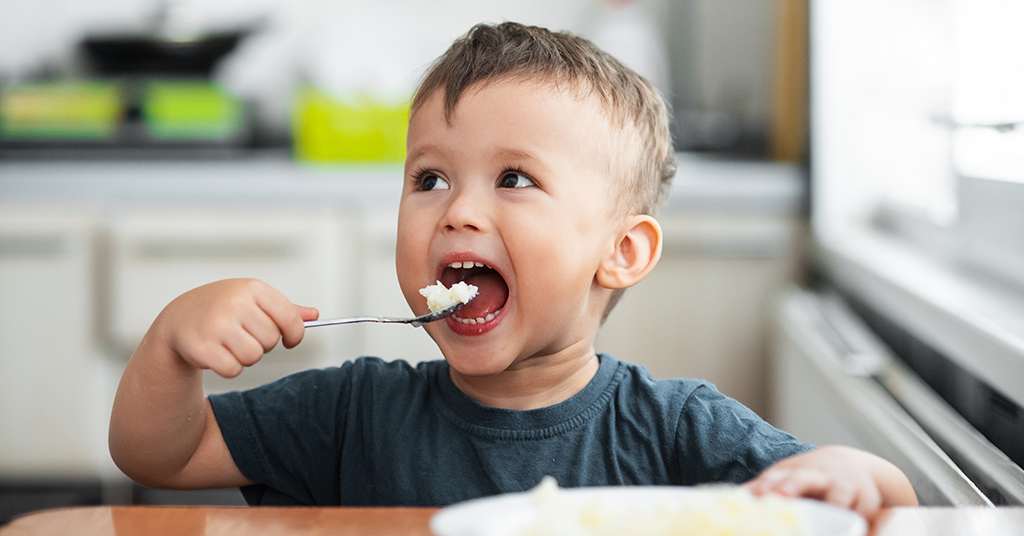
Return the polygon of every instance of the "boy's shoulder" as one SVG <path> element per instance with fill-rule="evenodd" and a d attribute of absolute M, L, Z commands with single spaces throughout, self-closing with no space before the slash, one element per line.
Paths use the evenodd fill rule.
<path fill-rule="evenodd" d="M 738 401 L 720 392 L 713 383 L 705 379 L 680 377 L 664 378 L 656 378 L 643 366 L 623 361 L 618 361 L 617 373 L 619 377 L 616 395 L 618 406 L 656 419 L 675 420 L 684 420 L 689 422 L 709 424 L 717 418 L 729 416 L 726 420 L 738 417 L 749 422 L 756 422 L 761 420 L 754 412 Z"/>
<path fill-rule="evenodd" d="M 252 389 L 210 395 L 216 411 L 226 401 L 259 400 L 261 405 L 279 405 L 283 407 L 294 407 L 306 405 L 322 408 L 340 397 L 358 400 L 365 396 L 369 399 L 380 400 L 393 396 L 408 397 L 414 393 L 426 391 L 446 364 L 443 360 L 422 362 L 414 364 L 404 360 L 386 360 L 376 357 L 362 356 L 334 366 L 309 369 L 297 372 Z"/>
<path fill-rule="evenodd" d="M 618 373 L 620 377 L 621 390 L 634 394 L 660 398 L 671 399 L 681 403 L 694 396 L 723 396 L 712 383 L 704 379 L 683 377 L 655 378 L 651 372 L 644 366 L 603 355 L 602 359 L 609 359 L 618 365 Z"/>

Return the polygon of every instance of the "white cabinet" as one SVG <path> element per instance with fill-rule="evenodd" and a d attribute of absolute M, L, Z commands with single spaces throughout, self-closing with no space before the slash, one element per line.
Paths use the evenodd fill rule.
<path fill-rule="evenodd" d="M 159 206 L 108 209 L 18 208 L 4 203 L 0 215 L 0 369 L 0 480 L 50 477 L 64 479 L 118 477 L 107 450 L 107 424 L 116 387 L 125 364 L 153 320 L 166 304 L 186 290 L 221 278 L 250 277 L 267 281 L 295 303 L 317 307 L 325 314 L 358 311 L 356 275 L 361 265 L 357 253 L 359 217 L 328 208 L 304 209 L 260 207 L 228 208 L 213 206 Z M 253 387 L 302 369 L 338 364 L 354 355 L 358 339 L 340 329 L 308 330 L 304 342 L 294 349 L 275 348 L 258 364 L 231 381 L 207 372 L 205 386 L 208 393 Z"/>
<path fill-rule="evenodd" d="M 658 217 L 664 231 L 664 247 L 660 263 L 646 279 L 627 291 L 598 334 L 596 349 L 647 367 L 655 377 L 691 377 L 709 379 L 723 392 L 765 415 L 769 385 L 766 375 L 768 320 L 772 300 L 789 282 L 800 279 L 806 233 L 806 219 L 801 210 L 804 189 L 799 169 L 793 165 L 751 161 L 733 161 L 681 153 L 671 196 Z"/>
<path fill-rule="evenodd" d="M 348 254 L 353 250 L 350 219 L 325 208 L 316 210 L 202 207 L 163 208 L 113 211 L 103 223 L 105 249 L 101 258 L 102 331 L 113 353 L 126 360 L 159 312 L 174 298 L 190 289 L 216 280 L 232 278 L 254 278 L 267 282 L 294 302 L 327 311 L 352 310 L 353 266 Z M 209 372 L 205 386 L 209 392 L 253 387 L 292 372 L 351 355 L 352 348 L 337 330 L 312 330 L 302 343 L 294 349 L 275 348 L 256 366 L 246 370 L 240 377 L 226 382 Z"/>
<path fill-rule="evenodd" d="M 411 310 L 399 287 L 395 262 L 395 253 L 397 226 L 397 209 L 376 211 L 366 217 L 363 232 L 363 249 L 360 263 L 361 269 L 361 314 L 393 316 L 411 316 Z M 359 345 L 356 355 L 372 355 L 388 360 L 403 359 L 412 363 L 444 358 L 425 330 L 406 325 L 360 324 L 355 331 L 359 337 Z"/>
<path fill-rule="evenodd" d="M 655 377 L 692 377 L 708 379 L 722 391 L 762 414 L 767 409 L 766 354 L 768 315 L 773 297 L 798 275 L 800 247 L 806 228 L 798 218 L 776 216 L 760 218 L 668 215 L 660 219 L 664 230 L 665 243 L 661 260 L 652 273 L 639 284 L 627 291 L 600 331 L 596 344 L 597 350 L 647 367 Z"/>
<path fill-rule="evenodd" d="M 96 350 L 93 282 L 95 275 L 92 253 L 95 235 L 90 214 L 53 210 L 49 211 L 6 206 L 0 214 L 0 398 L 0 477 L 17 479 L 27 476 L 76 477 L 95 474 L 102 466 L 112 465 L 106 452 L 106 426 L 116 373 Z"/>

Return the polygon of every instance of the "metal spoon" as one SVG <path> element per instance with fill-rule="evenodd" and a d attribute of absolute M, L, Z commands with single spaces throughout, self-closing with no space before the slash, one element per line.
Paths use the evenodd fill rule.
<path fill-rule="evenodd" d="M 419 327 L 424 324 L 436 321 L 451 315 L 463 307 L 464 303 L 460 302 L 442 309 L 435 311 L 413 318 L 400 318 L 376 316 L 363 316 L 331 319 L 325 320 L 307 321 L 303 323 L 305 327 L 314 327 L 343 324 L 367 322 L 380 323 L 400 323 L 409 324 L 413 327 Z"/>

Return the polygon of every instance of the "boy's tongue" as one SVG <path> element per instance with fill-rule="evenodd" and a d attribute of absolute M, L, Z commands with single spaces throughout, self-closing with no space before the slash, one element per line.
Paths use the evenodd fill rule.
<path fill-rule="evenodd" d="M 473 274 L 466 278 L 465 283 L 478 287 L 478 294 L 456 313 L 456 316 L 463 318 L 482 318 L 502 308 L 508 298 L 508 288 L 502 277 L 495 272 L 482 272 L 484 273 Z"/>

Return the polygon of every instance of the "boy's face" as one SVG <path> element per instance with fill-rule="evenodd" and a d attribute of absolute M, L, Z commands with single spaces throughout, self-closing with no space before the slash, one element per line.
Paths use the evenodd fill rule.
<path fill-rule="evenodd" d="M 468 376 L 488 376 L 526 364 L 531 357 L 593 355 L 592 343 L 610 292 L 594 282 L 599 262 L 611 250 L 622 219 L 614 214 L 608 171 L 610 126 L 596 103 L 530 83 L 505 81 L 471 87 L 460 100 L 450 124 L 445 121 L 440 91 L 434 94 L 410 119 L 405 177 L 398 222 L 397 261 L 398 276 L 405 298 L 417 315 L 427 311 L 426 302 L 417 290 L 440 279 L 447 287 L 461 279 L 479 287 L 479 294 L 455 316 L 425 326 L 456 373 Z"/>

